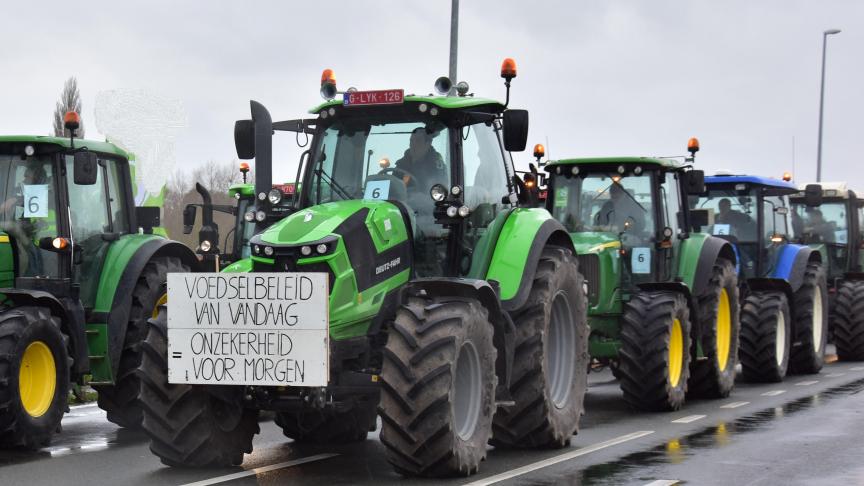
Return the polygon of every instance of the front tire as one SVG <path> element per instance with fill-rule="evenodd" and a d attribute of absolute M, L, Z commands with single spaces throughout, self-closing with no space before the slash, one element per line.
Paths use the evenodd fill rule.
<path fill-rule="evenodd" d="M 413 297 L 398 310 L 385 347 L 381 379 L 382 390 L 379 412 L 382 419 L 381 442 L 385 445 L 387 460 L 401 474 L 433 477 L 466 476 L 476 472 L 485 456 L 495 407 L 494 391 L 497 385 L 495 370 L 496 350 L 492 342 L 493 331 L 485 308 L 474 299 L 421 298 Z"/>
<path fill-rule="evenodd" d="M 157 318 L 150 320 L 146 340 L 142 343 L 143 355 L 139 371 L 141 382 L 139 399 L 143 412 L 142 428 L 150 439 L 150 450 L 168 466 L 205 467 L 235 466 L 242 463 L 244 453 L 252 452 L 252 437 L 260 431 L 257 421 L 258 411 L 242 408 L 242 388 L 238 387 L 235 400 L 228 400 L 211 395 L 204 386 L 168 383 L 167 345 L 167 309 L 162 305 Z"/>
<path fill-rule="evenodd" d="M 588 329 L 586 313 L 586 299 L 583 289 L 583 279 L 571 251 L 561 248 L 547 248 L 541 255 L 528 299 L 521 308 L 512 313 L 515 329 L 515 351 L 510 389 L 516 405 L 499 409 L 494 418 L 492 444 L 498 447 L 562 447 L 569 444 L 572 436 L 577 432 L 580 419 L 584 411 L 584 398 L 587 387 L 588 347 Z"/>
<path fill-rule="evenodd" d="M 723 398 L 728 396 L 734 387 L 738 354 L 738 346 L 740 329 L 739 312 L 739 297 L 735 267 L 729 260 L 720 259 L 714 266 L 707 292 L 699 300 L 699 321 L 702 331 L 701 345 L 705 356 L 692 363 L 688 386 L 690 395 L 708 398 Z"/>
<path fill-rule="evenodd" d="M 159 306 L 167 303 L 167 274 L 188 272 L 189 268 L 177 258 L 159 257 L 149 261 L 140 275 L 133 291 L 129 319 L 114 385 L 93 387 L 98 393 L 97 405 L 105 411 L 108 420 L 122 427 L 139 429 L 142 419 L 141 405 L 136 402 L 140 387 L 140 379 L 136 373 L 142 358 L 141 343 L 147 336 L 147 319 L 157 317 Z"/>
<path fill-rule="evenodd" d="M 834 308 L 834 341 L 837 351 L 838 358 L 843 361 L 864 361 L 864 281 L 843 281 L 838 290 Z"/>
<path fill-rule="evenodd" d="M 691 329 L 689 310 L 685 296 L 676 292 L 658 291 L 647 291 L 636 293 L 625 306 L 622 318 L 620 361 L 619 373 L 625 400 L 633 409 L 651 411 L 668 411 L 680 409 L 685 400 L 690 361 Z"/>
<path fill-rule="evenodd" d="M 741 311 L 741 330 L 739 354 L 744 379 L 751 382 L 781 382 L 786 375 L 790 358 L 791 332 L 791 321 L 787 296 L 781 292 L 753 292 L 746 298 Z"/>
<path fill-rule="evenodd" d="M 27 449 L 35 449 L 49 444 L 62 419 L 67 407 L 70 362 L 67 349 L 67 339 L 60 329 L 60 320 L 43 307 L 19 307 L 4 311 L 0 316 L 0 406 L 0 445 L 7 447 L 19 447 Z"/>
<path fill-rule="evenodd" d="M 795 341 L 792 346 L 790 360 L 790 369 L 791 373 L 808 374 L 818 373 L 823 368 L 825 350 L 827 339 L 828 317 L 828 302 L 826 278 L 822 265 L 818 263 L 809 263 L 806 269 L 802 284 L 793 297 L 792 313 Z"/>

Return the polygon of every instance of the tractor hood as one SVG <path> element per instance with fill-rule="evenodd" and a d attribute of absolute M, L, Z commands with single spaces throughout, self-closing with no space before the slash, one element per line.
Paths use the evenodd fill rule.
<path fill-rule="evenodd" d="M 601 253 L 607 250 L 617 251 L 621 246 L 620 240 L 615 233 L 607 232 L 581 232 L 570 234 L 577 254 L 594 254 Z"/>

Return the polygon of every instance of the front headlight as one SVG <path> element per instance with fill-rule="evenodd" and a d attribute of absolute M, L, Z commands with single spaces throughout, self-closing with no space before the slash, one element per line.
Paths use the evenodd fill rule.
<path fill-rule="evenodd" d="M 283 195 L 282 191 L 278 189 L 272 189 L 268 195 L 268 200 L 271 205 L 277 205 L 282 201 Z"/>
<path fill-rule="evenodd" d="M 211 242 L 208 240 L 203 240 L 200 244 L 200 248 L 202 252 L 206 253 L 210 251 L 212 247 Z"/>
<path fill-rule="evenodd" d="M 255 219 L 255 212 L 253 211 L 249 211 L 245 213 L 244 216 L 245 221 L 249 222 L 253 222 Z"/>
<path fill-rule="evenodd" d="M 255 213 L 255 217 L 256 221 L 261 222 L 265 221 L 265 220 L 267 216 L 265 212 L 260 210 Z"/>

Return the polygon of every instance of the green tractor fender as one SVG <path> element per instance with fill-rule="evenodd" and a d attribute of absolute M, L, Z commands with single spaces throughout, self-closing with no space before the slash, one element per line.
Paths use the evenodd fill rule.
<path fill-rule="evenodd" d="M 79 300 L 68 297 L 58 298 L 54 294 L 39 290 L 14 288 L 16 289 L 1 289 L 0 293 L 12 302 L 15 307 L 26 306 L 35 306 L 47 308 L 52 314 L 60 319 L 62 332 L 69 337 L 69 357 L 73 359 L 73 365 L 71 369 L 73 379 L 89 372 L 88 346 L 87 346 L 84 310 Z"/>
<path fill-rule="evenodd" d="M 108 355 L 112 373 L 116 372 L 123 347 L 131 307 L 132 293 L 140 275 L 149 261 L 156 257 L 177 257 L 194 271 L 200 266 L 197 257 L 189 248 L 180 243 L 153 235 L 139 235 L 123 236 L 109 248 L 100 277 L 96 300 L 90 321 L 96 323 L 107 323 L 108 333 Z"/>
<path fill-rule="evenodd" d="M 494 328 L 493 343 L 497 351 L 496 366 L 496 373 L 499 379 L 495 395 L 497 401 L 512 401 L 509 390 L 513 359 L 515 351 L 515 326 L 509 315 L 502 307 L 495 290 L 489 282 L 483 280 L 475 279 L 442 277 L 438 278 L 420 278 L 410 281 L 403 290 L 403 298 L 423 292 L 427 295 L 445 295 L 449 297 L 477 299 L 489 312 L 489 319 Z"/>
<path fill-rule="evenodd" d="M 552 217 L 545 209 L 533 208 L 517 208 L 510 211 L 497 233 L 488 235 L 494 245 L 489 245 L 491 252 L 479 254 L 483 247 L 479 245 L 474 257 L 488 260 L 488 270 L 482 278 L 489 281 L 495 280 L 499 286 L 499 294 L 502 310 L 511 311 L 520 308 L 528 297 L 535 270 L 543 250 L 548 245 L 560 246 L 571 250 L 576 255 L 572 240 L 563 225 Z"/>
<path fill-rule="evenodd" d="M 737 265 L 738 260 L 732 244 L 720 238 L 700 233 L 693 233 L 680 244 L 680 252 L 678 269 L 676 281 L 680 282 L 690 289 L 691 293 L 695 298 L 703 294 L 713 274 L 712 270 L 719 257 L 729 260 L 733 265 Z"/>

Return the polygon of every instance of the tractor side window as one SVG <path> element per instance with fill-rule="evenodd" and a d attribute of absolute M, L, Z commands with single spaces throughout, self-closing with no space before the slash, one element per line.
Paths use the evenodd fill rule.
<path fill-rule="evenodd" d="M 661 201 L 668 201 L 665 210 L 666 226 L 673 230 L 673 235 L 678 235 L 679 231 L 679 221 L 681 221 L 681 199 L 679 191 L 679 187 L 676 174 L 672 172 L 667 172 L 665 179 L 665 183 L 661 185 L 661 190 L 665 192 L 665 197 L 661 197 Z"/>
<path fill-rule="evenodd" d="M 108 192 L 108 201 L 110 213 L 110 219 L 113 232 L 122 233 L 130 233 L 129 227 L 123 181 L 124 181 L 118 162 L 114 160 L 103 159 L 107 172 Z"/>
<path fill-rule="evenodd" d="M 48 277 L 59 276 L 59 262 L 57 253 L 40 249 L 39 241 L 44 238 L 54 238 L 58 236 L 56 195 L 54 181 L 53 165 L 50 157 L 22 160 L 18 157 L 1 157 L 0 162 L 0 171 L 5 192 L 5 198 L 0 205 L 0 230 L 7 233 L 15 243 L 17 252 L 19 275 L 27 277 L 40 276 Z"/>
<path fill-rule="evenodd" d="M 837 203 L 825 203 L 818 207 L 804 207 L 801 215 L 802 204 L 798 206 L 801 220 L 802 232 L 802 238 L 805 243 L 834 243 L 843 245 L 847 244 L 848 228 L 846 214 L 846 206 L 843 202 Z"/>
<path fill-rule="evenodd" d="M 771 238 L 776 235 L 785 236 L 789 235 L 786 223 L 786 213 L 788 210 L 784 204 L 782 198 L 777 196 L 765 196 L 763 199 L 763 207 L 765 222 L 764 234 L 763 236 L 767 246 L 771 244 Z"/>

